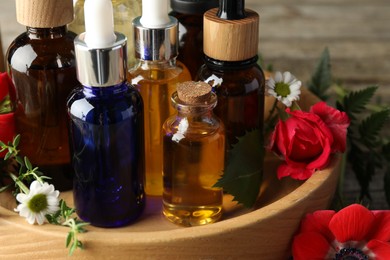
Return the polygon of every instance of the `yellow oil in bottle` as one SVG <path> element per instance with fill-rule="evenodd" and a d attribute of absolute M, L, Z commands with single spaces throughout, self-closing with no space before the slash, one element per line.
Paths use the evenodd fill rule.
<path fill-rule="evenodd" d="M 164 135 L 164 163 L 163 178 L 164 182 L 163 205 L 163 213 L 170 221 L 180 225 L 189 226 L 201 225 L 216 222 L 222 215 L 222 198 L 223 194 L 221 189 L 212 187 L 220 177 L 224 166 L 224 146 L 225 138 L 220 129 L 218 132 L 206 135 L 198 134 L 193 135 L 189 134 L 184 138 L 178 142 L 172 140 L 172 134 Z"/>
<path fill-rule="evenodd" d="M 163 123 L 170 115 L 174 114 L 174 109 L 170 104 L 170 98 L 172 94 L 176 89 L 176 84 L 191 79 L 189 71 L 182 63 L 178 62 L 174 64 L 167 62 L 166 63 L 142 61 L 137 68 L 129 71 L 129 80 L 140 92 L 144 102 L 144 118 L 145 140 L 145 171 L 146 175 L 145 186 L 145 191 L 147 195 L 157 196 L 161 196 L 163 191 L 162 176 L 162 140 L 161 131 Z"/>

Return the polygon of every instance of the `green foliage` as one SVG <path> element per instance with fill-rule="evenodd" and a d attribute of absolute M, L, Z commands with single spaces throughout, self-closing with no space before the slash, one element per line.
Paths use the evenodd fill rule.
<path fill-rule="evenodd" d="M 228 193 L 234 196 L 234 200 L 249 208 L 255 204 L 259 192 L 263 171 L 263 163 L 264 153 L 263 142 L 261 132 L 257 130 L 247 132 L 243 137 L 239 137 L 237 142 L 229 152 L 229 159 L 223 175 L 214 186 L 223 188 Z"/>
<path fill-rule="evenodd" d="M 349 145 L 348 154 L 348 161 L 359 183 L 361 190 L 359 199 L 361 200 L 365 197 L 371 199 L 369 188 L 370 183 L 378 168 L 382 168 L 383 165 L 387 165 L 384 155 L 381 140 L 380 133 L 386 122 L 390 117 L 390 112 L 389 108 L 383 108 L 373 112 L 367 109 L 370 100 L 374 95 L 378 87 L 376 86 L 370 86 L 364 89 L 356 91 L 346 92 L 347 94 L 341 99 L 342 101 L 337 103 L 337 107 L 347 113 L 351 121 L 347 136 Z M 385 184 L 387 180 L 388 176 L 385 176 Z"/>
<path fill-rule="evenodd" d="M 336 107 L 340 110 L 346 112 L 351 121 L 348 131 L 347 138 L 348 143 L 347 154 L 347 162 L 354 173 L 360 186 L 360 201 L 366 197 L 371 200 L 370 189 L 370 183 L 374 174 L 381 168 L 386 169 L 385 184 L 385 190 L 388 202 L 390 205 L 390 146 L 389 142 L 384 145 L 382 141 L 383 137 L 381 134 L 386 121 L 390 119 L 390 111 L 389 107 L 383 107 L 369 103 L 378 89 L 378 86 L 369 86 L 363 89 L 355 91 L 350 91 L 340 84 L 334 84 L 333 89 L 337 97 Z M 321 56 L 320 60 L 308 86 L 311 91 L 325 101 L 329 97 L 325 95 L 332 83 L 329 49 L 325 49 Z M 341 176 L 341 180 L 345 177 Z M 339 190 L 339 194 L 343 193 Z"/>
<path fill-rule="evenodd" d="M 352 91 L 343 97 L 342 103 L 338 102 L 337 104 L 337 108 L 347 113 L 350 119 L 356 119 L 356 118 L 354 114 L 357 114 L 363 112 L 366 108 L 366 106 L 375 93 L 378 88 L 377 86 L 370 86 L 366 88 L 358 91 Z"/>
<path fill-rule="evenodd" d="M 327 91 L 330 87 L 332 83 L 331 69 L 330 60 L 330 56 L 328 48 L 325 48 L 317 65 L 315 71 L 312 76 L 311 80 L 308 84 L 308 89 L 313 93 L 323 100 L 327 100 L 328 96 L 326 94 Z"/>
<path fill-rule="evenodd" d="M 29 190 L 25 183 L 28 184 L 35 180 L 44 183 L 46 179 L 51 179 L 48 177 L 43 175 L 38 169 L 38 167 L 34 167 L 27 157 L 22 158 L 18 155 L 19 151 L 17 147 L 20 141 L 20 135 L 17 135 L 12 142 L 6 144 L 0 141 L 0 151 L 8 151 L 4 158 L 5 161 L 15 160 L 18 164 L 19 168 L 19 173 L 17 177 L 12 173 L 8 173 L 8 176 L 15 182 L 15 188 L 13 192 L 15 196 L 20 193 L 28 194 Z M 86 232 L 84 227 L 90 224 L 79 220 L 75 217 L 71 217 L 75 213 L 75 209 L 67 206 L 64 200 L 60 200 L 60 210 L 52 214 L 45 216 L 49 223 L 57 225 L 67 226 L 71 229 L 68 234 L 66 240 L 66 247 L 69 248 L 69 253 L 71 256 L 77 248 L 83 249 L 83 244 L 78 238 L 77 234 Z M 4 191 L 13 185 L 8 185 L 6 186 L 0 187 L 0 192 Z"/>
<path fill-rule="evenodd" d="M 67 226 L 71 229 L 68 234 L 66 238 L 66 248 L 69 248 L 69 255 L 72 255 L 74 251 L 78 248 L 83 250 L 83 244 L 78 238 L 78 234 L 86 232 L 85 226 L 90 224 L 79 220 L 75 217 L 73 217 L 74 213 L 75 213 L 75 209 L 67 206 L 66 202 L 64 200 L 60 200 L 60 210 L 53 214 L 46 215 L 47 220 L 52 224 L 59 225 Z"/>

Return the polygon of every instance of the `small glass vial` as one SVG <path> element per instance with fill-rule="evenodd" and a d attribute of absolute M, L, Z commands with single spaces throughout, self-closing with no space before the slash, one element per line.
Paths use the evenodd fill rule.
<path fill-rule="evenodd" d="M 173 11 L 169 14 L 178 19 L 179 23 L 179 54 L 177 59 L 182 62 L 183 62 L 190 72 L 193 79 L 195 78 L 199 69 L 204 62 L 203 59 L 203 14 L 210 9 L 218 6 L 218 0 L 171 0 L 171 7 Z"/>
<path fill-rule="evenodd" d="M 174 114 L 174 110 L 170 105 L 170 97 L 176 89 L 176 84 L 180 82 L 191 80 L 191 76 L 187 68 L 181 62 L 176 62 L 176 58 L 178 54 L 178 24 L 177 19 L 168 15 L 168 4 L 167 0 L 143 0 L 143 12 L 141 17 L 137 17 L 133 22 L 135 34 L 135 52 L 137 60 L 136 66 L 129 70 L 129 80 L 140 92 L 144 102 L 145 118 L 145 143 L 146 177 L 145 190 L 147 195 L 158 196 L 162 196 L 163 189 L 162 178 L 162 147 L 161 128 L 164 122 L 170 115 Z"/>
<path fill-rule="evenodd" d="M 6 56 L 9 73 L 16 88 L 17 96 L 15 114 L 16 132 L 22 135 L 19 147 L 23 156 L 27 156 L 34 165 L 47 176 L 51 177 L 50 181 L 58 190 L 67 190 L 72 188 L 73 171 L 71 167 L 67 123 L 66 98 L 78 84 L 76 74 L 74 48 L 73 41 L 76 34 L 67 32 L 66 24 L 73 20 L 73 9 L 72 0 L 16 0 L 17 21 L 27 27 L 26 32 L 18 36 L 10 45 Z"/>
<path fill-rule="evenodd" d="M 167 119 L 163 126 L 163 181 L 164 185 L 163 200 L 163 212 L 166 218 L 176 224 L 184 226 L 196 226 L 215 222 L 221 218 L 222 212 L 223 193 L 221 188 L 212 187 L 222 175 L 224 164 L 225 132 L 222 122 L 213 114 L 212 109 L 217 105 L 217 96 L 211 92 L 211 88 L 207 83 L 190 81 L 178 84 L 177 91 L 172 96 L 171 101 L 178 114 Z"/>
<path fill-rule="evenodd" d="M 110 0 L 112 1 L 114 16 L 114 30 L 123 34 L 128 38 L 127 48 L 128 58 L 128 67 L 134 66 L 135 62 L 134 51 L 134 47 L 132 39 L 134 34 L 133 29 L 131 25 L 133 19 L 141 14 L 141 0 Z M 68 29 L 74 33 L 79 34 L 85 31 L 84 16 L 84 6 L 85 0 L 76 0 L 74 6 L 74 21 L 68 25 Z"/>
<path fill-rule="evenodd" d="M 145 199 L 143 184 L 144 180 L 144 159 L 143 106 L 142 99 L 138 91 L 126 82 L 126 37 L 122 34 L 113 32 L 113 26 L 104 26 L 98 22 L 110 23 L 109 15 L 103 18 L 93 19 L 91 24 L 88 19 L 103 10 L 110 11 L 111 2 L 107 0 L 85 0 L 93 5 L 88 16 L 86 13 L 86 32 L 79 35 L 75 40 L 75 49 L 77 64 L 77 75 L 82 87 L 73 91 L 68 100 L 68 110 L 70 121 L 70 140 L 72 151 L 72 161 L 75 172 L 73 193 L 75 206 L 79 217 L 95 226 L 106 227 L 116 227 L 125 225 L 137 219 L 144 209 Z"/>

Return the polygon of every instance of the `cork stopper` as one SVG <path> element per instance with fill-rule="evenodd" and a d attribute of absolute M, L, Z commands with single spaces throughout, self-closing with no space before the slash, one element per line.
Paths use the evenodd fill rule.
<path fill-rule="evenodd" d="M 258 51 L 259 23 L 259 15 L 254 11 L 244 8 L 243 0 L 226 1 L 222 0 L 225 5 L 221 4 L 219 9 L 215 8 L 208 11 L 204 14 L 204 53 L 211 58 L 222 61 L 242 61 L 252 58 L 257 55 Z M 231 7 L 225 2 L 236 4 L 236 8 L 228 8 L 225 12 L 220 9 L 227 6 Z"/>
<path fill-rule="evenodd" d="M 48 28 L 57 27 L 65 25 L 69 23 L 73 20 L 73 0 L 16 0 L 16 9 L 17 21 L 21 24 L 29 27 L 40 28 Z"/>
<path fill-rule="evenodd" d="M 185 82 L 179 83 L 177 86 L 177 90 L 178 98 L 182 101 L 187 104 L 199 104 L 206 103 L 209 101 L 211 94 L 211 86 L 208 84 L 204 82 L 187 81 Z"/>

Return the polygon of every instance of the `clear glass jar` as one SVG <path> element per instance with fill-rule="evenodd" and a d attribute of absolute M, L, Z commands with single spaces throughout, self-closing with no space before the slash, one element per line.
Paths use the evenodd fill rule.
<path fill-rule="evenodd" d="M 211 93 L 210 99 L 202 104 L 191 104 L 185 103 L 178 98 L 177 91 L 172 96 L 172 105 L 177 111 L 177 115 L 173 116 L 166 120 L 163 126 L 163 182 L 164 186 L 163 199 L 163 212 L 167 219 L 174 223 L 185 226 L 191 226 L 202 225 L 215 222 L 222 217 L 222 203 L 223 193 L 221 188 L 213 187 L 222 174 L 224 166 L 225 132 L 222 122 L 213 114 L 212 109 L 217 105 L 217 98 L 215 94 Z"/>

